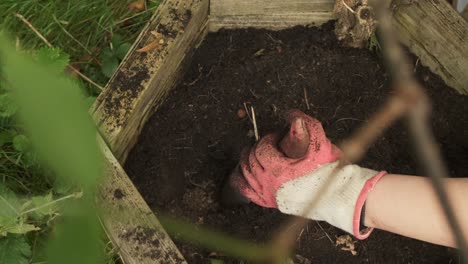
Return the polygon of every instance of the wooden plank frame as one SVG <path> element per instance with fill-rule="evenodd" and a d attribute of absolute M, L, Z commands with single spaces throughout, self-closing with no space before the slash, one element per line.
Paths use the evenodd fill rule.
<path fill-rule="evenodd" d="M 270 1 L 260 0 L 212 0 L 210 8 L 210 18 L 209 31 L 214 32 L 222 28 L 229 29 L 253 27 L 258 28 L 264 28 L 272 30 L 277 30 L 300 25 L 305 25 L 318 26 L 334 18 L 333 12 L 334 1 L 326 0 L 289 0 L 285 1 L 275 0 Z"/>
<path fill-rule="evenodd" d="M 98 204 L 102 207 L 101 219 L 108 236 L 117 248 L 124 263 L 187 263 L 137 190 L 122 167 L 129 152 L 136 142 L 145 123 L 149 117 L 164 100 L 165 95 L 177 84 L 194 50 L 209 31 L 217 31 L 223 28 L 233 29 L 250 27 L 277 30 L 300 25 L 319 25 L 333 18 L 334 0 L 264 0 L 165 0 L 159 7 L 90 111 L 101 133 L 98 140 L 105 155 L 107 168 L 97 199 Z M 428 66 L 449 84 L 460 92 L 468 94 L 468 74 L 468 24 L 444 1 L 427 0 L 417 2 L 412 6 L 403 6 L 394 13 L 394 22 L 403 43 L 409 47 L 411 51 L 420 57 L 421 63 Z M 156 48 L 147 52 L 137 51 L 155 40 L 158 44 Z M 450 49 L 442 49 L 447 46 L 446 38 L 450 38 Z"/>
<path fill-rule="evenodd" d="M 120 164 L 124 163 L 129 151 L 133 147 L 144 124 L 155 108 L 162 102 L 165 95 L 175 84 L 183 71 L 184 61 L 189 58 L 194 48 L 204 37 L 207 32 L 209 0 L 165 0 L 158 8 L 151 20 L 144 29 L 108 84 L 98 98 L 90 111 L 104 139 L 99 141 L 106 158 L 106 173 L 100 187 L 97 202 L 102 209 L 101 220 L 108 236 L 118 251 L 125 264 L 149 263 L 186 263 L 183 257 L 137 190 Z M 139 52 L 137 50 L 156 40 L 160 46 L 148 52 Z M 155 37 L 161 35 L 161 40 Z"/>

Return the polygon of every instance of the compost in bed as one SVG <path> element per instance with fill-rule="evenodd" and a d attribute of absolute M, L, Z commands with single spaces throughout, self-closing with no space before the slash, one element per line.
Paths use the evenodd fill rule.
<path fill-rule="evenodd" d="M 267 241 L 287 217 L 276 210 L 263 208 L 252 204 L 231 208 L 223 208 L 218 201 L 222 182 L 238 162 L 240 151 L 255 142 L 252 124 L 248 117 L 241 118 L 244 105 L 254 107 L 260 136 L 284 128 L 283 113 L 289 109 L 297 108 L 320 120 L 329 138 L 336 144 L 348 137 L 373 114 L 391 93 L 390 79 L 378 51 L 341 47 L 334 35 L 332 22 L 318 28 L 297 27 L 277 32 L 255 29 L 222 31 L 209 35 L 195 52 L 193 59 L 179 85 L 170 92 L 163 103 L 146 124 L 137 143 L 126 162 L 126 170 L 149 205 L 157 212 L 164 212 L 202 226 L 258 242 Z M 337 263 L 458 263 L 455 250 L 422 242 L 377 230 L 367 240 L 356 242 L 357 256 L 335 245 L 335 238 L 346 233 L 323 222 L 311 221 L 297 239 L 296 263 Z M 432 126 L 452 175 L 464 176 L 467 170 L 468 144 L 468 97 L 459 95 L 414 58 L 414 70 L 433 102 Z M 360 166 L 404 174 L 420 174 L 404 122 L 400 121 L 389 129 L 371 148 Z M 222 253 L 206 250 L 174 238 L 189 263 L 210 263 L 210 258 L 223 258 Z M 225 259 L 225 263 L 241 263 L 232 259 Z"/>

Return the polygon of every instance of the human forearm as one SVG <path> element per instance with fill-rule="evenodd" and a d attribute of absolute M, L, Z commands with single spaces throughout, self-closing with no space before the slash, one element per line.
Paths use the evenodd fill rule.
<path fill-rule="evenodd" d="M 380 180 L 369 195 L 366 202 L 365 221 L 366 226 L 377 228 L 421 240 L 437 244 L 448 246 L 455 247 L 455 241 L 442 209 L 434 191 L 428 178 L 422 177 L 402 175 L 388 174 Z M 468 178 L 452 178 L 446 180 L 446 189 L 459 223 L 462 227 L 465 237 L 468 237 Z"/>

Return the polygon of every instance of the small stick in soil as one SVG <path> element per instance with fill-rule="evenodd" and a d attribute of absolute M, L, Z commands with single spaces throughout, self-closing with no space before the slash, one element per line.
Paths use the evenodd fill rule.
<path fill-rule="evenodd" d="M 284 43 L 280 40 L 278 40 L 272 37 L 270 34 L 266 33 L 267 36 L 275 43 L 284 45 Z"/>
<path fill-rule="evenodd" d="M 356 14 L 356 12 L 350 7 L 346 4 L 344 0 L 342 0 L 343 5 L 351 12 L 354 14 Z"/>
<path fill-rule="evenodd" d="M 199 67 L 199 74 L 197 78 L 188 84 L 187 85 L 187 86 L 191 86 L 198 82 L 202 77 L 202 73 L 203 67 Z"/>
<path fill-rule="evenodd" d="M 254 132 L 256 140 L 257 141 L 259 140 L 259 136 L 256 120 L 255 110 L 254 110 L 253 106 L 251 106 L 252 118 L 253 121 L 252 121 L 254 129 Z"/>
<path fill-rule="evenodd" d="M 310 110 L 310 107 L 308 99 L 307 91 L 305 87 L 304 86 L 303 92 L 304 90 L 304 97 L 306 105 L 307 110 Z"/>
<path fill-rule="evenodd" d="M 53 46 L 36 28 L 25 18 L 21 14 L 17 13 L 14 15 L 18 18 L 24 23 L 42 40 L 49 48 L 53 48 Z M 102 91 L 103 89 L 104 91 L 104 87 L 103 87 L 92 80 L 83 74 L 78 70 L 69 64 L 67 67 L 72 71 L 83 79 L 88 82 Z"/>
<path fill-rule="evenodd" d="M 319 221 L 315 221 L 316 223 L 319 227 L 324 233 L 331 243 L 332 245 L 336 245 L 335 244 L 331 238 L 328 234 L 320 224 Z"/>
<path fill-rule="evenodd" d="M 250 121 L 253 122 L 253 121 L 249 112 L 248 107 L 247 109 L 247 105 L 244 101 L 243 105 L 247 115 Z"/>

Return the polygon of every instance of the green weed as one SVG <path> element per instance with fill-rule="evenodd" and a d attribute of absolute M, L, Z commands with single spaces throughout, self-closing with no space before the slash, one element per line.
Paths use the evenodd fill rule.
<path fill-rule="evenodd" d="M 101 60 L 103 52 L 111 45 L 115 35 L 118 35 L 122 43 L 133 43 L 143 26 L 151 16 L 159 4 L 160 0 L 152 0 L 148 2 L 146 11 L 136 14 L 131 13 L 127 5 L 133 0 L 110 1 L 112 0 L 98 1 L 89 0 L 77 1 L 41 0 L 31 1 L 1 0 L 0 5 L 0 30 L 5 30 L 14 33 L 21 48 L 27 50 L 38 49 L 45 46 L 44 42 L 23 22 L 14 15 L 19 13 L 24 17 L 55 47 L 59 48 L 69 55 L 71 63 L 92 80 L 104 86 L 108 80 L 111 71 L 116 65 Z M 88 95 L 97 95 L 100 91 L 84 82 Z"/>
<path fill-rule="evenodd" d="M 66 63 L 58 57 L 51 61 L 43 62 L 43 57 L 38 55 L 36 60 L 18 52 L 8 44 L 5 38 L 0 38 L 1 62 L 5 88 L 11 94 L 18 106 L 17 111 L 22 127 L 28 136 L 24 136 L 12 143 L 13 147 L 19 149 L 30 144 L 41 160 L 66 186 L 78 188 L 83 193 L 83 197 L 67 201 L 67 206 L 60 209 L 60 221 L 54 224 L 54 233 L 50 237 L 46 247 L 48 263 L 102 263 L 104 249 L 99 245 L 100 237 L 100 226 L 95 215 L 94 198 L 97 181 L 101 171 L 100 156 L 95 138 L 96 132 L 83 101 L 84 97 L 77 83 L 63 75 L 63 67 Z M 77 198 L 78 194 L 72 194 L 56 199 L 50 194 L 20 200 L 5 188 L 0 197 L 2 208 L 0 221 L 1 231 L 3 246 L 8 248 L 12 243 L 16 243 L 18 249 L 26 248 L 24 239 L 11 234 L 23 234 L 40 229 L 41 224 L 47 224 L 57 213 L 56 205 L 66 199 Z M 17 250 L 16 257 L 26 259 L 27 250 Z M 45 58 L 50 59 L 55 51 L 51 50 Z"/>
<path fill-rule="evenodd" d="M 372 52 L 376 52 L 374 53 L 380 54 L 381 50 L 381 48 L 379 40 L 376 33 L 374 32 L 371 36 L 368 41 L 368 49 Z"/>
<path fill-rule="evenodd" d="M 47 161 L 47 166 L 42 165 L 34 148 L 37 139 L 30 138 L 27 124 L 18 122 L 19 107 L 15 100 L 15 91 L 10 80 L 3 74 L 0 79 L 0 197 L 0 241 L 0 263 L 26 263 L 49 260 L 53 262 L 65 259 L 69 260 L 73 255 L 66 256 L 54 254 L 75 242 L 65 239 L 71 233 L 65 228 L 72 223 L 78 230 L 86 224 L 90 206 L 83 207 L 83 203 L 72 203 L 66 211 L 61 207 L 62 201 L 77 195 L 65 178 L 56 177 L 58 168 L 49 165 L 56 163 L 55 159 Z M 130 13 L 127 6 L 132 0 L 110 1 L 60 1 L 54 0 L 20 1 L 6 0 L 0 2 L 0 31 L 14 32 L 18 50 L 24 50 L 35 57 L 36 62 L 49 70 L 49 78 L 61 77 L 63 71 L 68 65 L 72 65 L 93 80 L 103 86 L 122 60 L 132 43 L 159 3 L 158 0 L 148 1 L 147 10 L 137 14 Z M 80 103 L 86 109 L 94 102 L 95 96 L 101 91 L 84 82 L 67 80 L 61 89 L 68 87 L 84 94 L 78 95 Z M 101 255 L 102 249 L 106 247 L 106 263 L 114 263 L 118 258 L 112 245 L 101 240 L 91 244 L 83 249 L 94 253 L 90 257 Z M 36 90 L 31 94 L 42 93 L 36 99 L 31 104 L 37 106 L 48 103 L 62 93 L 41 86 L 37 83 L 29 82 Z M 50 50 L 44 43 L 16 14 L 22 14 L 55 48 Z M 93 223 L 88 231 L 75 234 L 77 239 L 99 235 L 99 225 Z M 51 122 L 49 114 L 35 117 L 38 121 L 33 127 L 41 127 L 39 123 L 47 124 Z M 61 242 L 48 244 L 52 229 Z M 23 69 L 17 73 L 34 80 L 35 76 L 29 76 L 30 72 Z M 66 116 L 66 110 L 60 118 L 73 120 L 74 115 Z M 54 225 L 58 215 L 63 215 L 61 224 Z M 0 68 L 5 62 L 2 55 L 0 59 Z M 57 114 L 62 111 L 57 104 L 56 109 Z M 51 133 L 59 136 L 59 130 Z M 77 213 L 78 217 L 69 217 Z M 78 125 L 77 132 L 82 131 Z M 74 167 L 68 162 L 63 163 Z M 47 78 L 43 76 L 35 78 Z"/>

